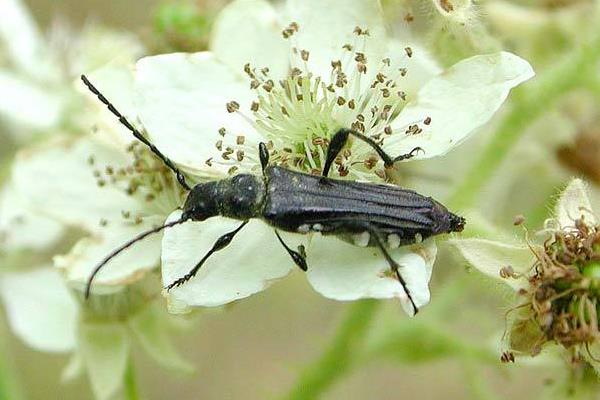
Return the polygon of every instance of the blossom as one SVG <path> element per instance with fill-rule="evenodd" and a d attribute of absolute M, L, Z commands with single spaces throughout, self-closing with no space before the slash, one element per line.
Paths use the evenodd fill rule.
<path fill-rule="evenodd" d="M 350 127 L 378 141 L 392 155 L 406 154 L 418 147 L 423 148 L 412 159 L 423 159 L 443 155 L 488 121 L 505 100 L 511 88 L 534 76 L 529 63 L 507 52 L 471 57 L 443 71 L 420 45 L 387 37 L 378 1 L 288 1 L 285 13 L 279 14 L 266 1 L 244 0 L 231 3 L 216 19 L 209 52 L 168 54 L 144 58 L 135 65 L 132 115 L 138 118 L 152 142 L 196 181 L 220 179 L 241 172 L 260 173 L 257 150 L 259 141 L 267 142 L 273 163 L 309 173 L 320 173 L 329 140 L 340 127 Z M 271 228 L 253 220 L 227 249 L 215 255 L 193 280 L 167 293 L 173 309 L 223 304 L 256 293 L 290 272 L 294 265 L 276 242 Z M 406 309 L 411 310 L 407 295 L 388 273 L 389 268 L 376 249 L 361 249 L 332 237 L 313 237 L 308 248 L 308 280 L 317 291 L 332 299 L 351 300 L 368 297 L 399 298 Z M 162 270 L 165 286 L 185 274 L 234 222 L 218 217 L 199 223 L 189 223 L 170 229 L 163 235 Z M 434 241 L 393 251 L 418 307 L 429 301 L 428 283 L 436 252 Z M 341 153 L 332 172 L 335 177 L 377 182 L 389 178 L 389 172 L 364 142 L 354 142 Z M 283 237 L 294 246 L 304 239 L 290 234 Z M 179 215 L 177 210 L 168 220 Z"/>
<path fill-rule="evenodd" d="M 131 138 L 120 132 L 120 125 L 99 108 L 90 109 L 72 82 L 83 70 L 103 67 L 95 73 L 118 85 L 122 65 L 127 65 L 140 55 L 141 47 L 133 37 L 89 25 L 80 35 L 58 24 L 47 38 L 39 32 L 27 10 L 19 0 L 0 1 L 3 18 L 0 24 L 0 81 L 4 96 L 0 103 L 2 134 L 7 134 L 20 148 L 13 163 L 12 156 L 2 159 L 11 167 L 7 182 L 0 182 L 0 295 L 11 331 L 28 346 L 38 351 L 71 354 L 71 361 L 63 372 L 63 379 L 69 379 L 86 370 L 95 395 L 99 399 L 112 398 L 121 387 L 132 341 L 138 341 L 147 353 L 164 366 L 186 371 L 192 369 L 175 351 L 168 339 L 167 330 L 171 322 L 159 305 L 157 292 L 148 292 L 140 281 L 159 261 L 160 238 L 139 247 L 137 252 L 116 261 L 117 272 L 99 275 L 99 292 L 104 293 L 83 304 L 77 287 L 81 288 L 98 260 L 137 231 L 162 222 L 181 199 L 176 197 L 179 192 L 163 196 L 171 186 L 171 175 L 161 179 L 164 166 L 153 162 L 147 151 L 130 144 Z M 81 238 L 67 254 L 55 258 L 59 269 L 52 266 L 51 257 L 76 238 Z M 87 135 L 93 129 L 97 134 Z"/>
<path fill-rule="evenodd" d="M 597 288 L 599 284 L 598 244 L 600 237 L 597 218 L 593 211 L 583 181 L 574 178 L 562 193 L 557 203 L 554 216 L 546 221 L 545 228 L 537 234 L 542 241 L 535 241 L 528 236 L 526 243 L 509 243 L 476 238 L 451 240 L 468 262 L 485 274 L 500 279 L 514 289 L 520 302 L 511 311 L 514 315 L 508 328 L 508 348 L 521 354 L 535 356 L 552 343 L 560 345 L 570 352 L 572 360 L 586 360 L 598 371 L 597 355 L 599 349 L 598 340 L 600 336 L 596 306 L 598 302 Z"/>

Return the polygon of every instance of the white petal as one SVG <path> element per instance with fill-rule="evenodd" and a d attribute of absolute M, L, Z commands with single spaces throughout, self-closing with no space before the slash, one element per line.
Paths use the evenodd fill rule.
<path fill-rule="evenodd" d="M 288 0 L 288 21 L 299 23 L 299 32 L 293 36 L 299 50 L 308 50 L 310 54 L 308 65 L 310 71 L 318 76 L 329 77 L 331 70 L 331 61 L 340 59 L 345 53 L 341 50 L 343 45 L 349 44 L 354 46 L 356 51 L 364 52 L 367 58 L 369 74 L 374 73 L 385 49 L 386 44 L 385 25 L 379 0 Z M 370 35 L 357 37 L 353 32 L 357 26 L 363 29 L 368 29 Z"/>
<path fill-rule="evenodd" d="M 236 149 L 236 135 L 244 135 L 251 152 L 255 153 L 260 138 L 253 128 L 239 115 L 227 113 L 226 102 L 237 101 L 241 106 L 241 110 L 249 114 L 251 95 L 248 83 L 232 73 L 228 67 L 216 59 L 212 53 L 204 52 L 192 54 L 171 54 L 144 58 L 138 62 L 136 75 L 137 105 L 139 116 L 153 143 L 171 159 L 197 174 L 208 177 L 220 177 L 227 173 L 233 162 L 226 162 L 221 157 L 221 152 L 215 149 L 215 143 L 222 139 L 224 148 L 230 145 Z M 224 126 L 228 133 L 222 138 L 217 131 Z M 209 158 L 213 158 L 213 167 L 209 167 L 206 162 Z"/>
<path fill-rule="evenodd" d="M 168 318 L 161 303 L 160 307 L 155 303 L 130 318 L 128 322 L 129 327 L 147 354 L 164 367 L 183 372 L 190 373 L 194 371 L 194 366 L 180 355 L 168 336 Z"/>
<path fill-rule="evenodd" d="M 137 113 L 134 106 L 134 78 L 133 73 L 129 67 L 111 66 L 105 66 L 90 73 L 83 70 L 90 81 L 131 123 L 135 123 L 137 117 Z M 98 131 L 102 132 L 99 139 L 113 144 L 119 148 L 125 148 L 126 145 L 137 140 L 133 136 L 131 132 L 119 122 L 115 116 L 107 110 L 106 106 L 92 93 L 88 89 L 82 82 L 77 81 L 77 88 L 89 98 L 89 103 L 95 105 L 97 113 L 90 113 L 89 117 L 94 119 L 89 121 L 91 126 L 96 126 Z"/>
<path fill-rule="evenodd" d="M 72 350 L 75 346 L 75 337 L 78 308 L 57 270 L 47 267 L 28 272 L 4 274 L 0 280 L 0 294 L 5 305 L 9 323 L 13 332 L 29 346 L 37 350 L 53 352 L 64 352 Z"/>
<path fill-rule="evenodd" d="M 483 239 L 452 239 L 448 242 L 455 246 L 470 264 L 481 272 L 496 279 L 500 279 L 505 283 L 509 285 L 516 290 L 527 286 L 527 276 L 533 264 L 534 259 L 534 255 L 528 247 L 523 245 L 514 245 Z M 500 273 L 501 269 L 510 266 L 516 272 L 525 276 L 521 278 L 501 278 Z"/>
<path fill-rule="evenodd" d="M 90 323 L 82 323 L 79 330 L 79 343 L 84 362 L 86 366 L 95 397 L 99 400 L 110 400 L 122 386 L 124 376 L 128 360 L 130 344 L 126 326 L 115 323 Z"/>
<path fill-rule="evenodd" d="M 406 154 L 416 147 L 421 147 L 425 152 L 418 152 L 414 159 L 430 158 L 444 154 L 467 138 L 470 133 L 487 122 L 500 107 L 507 97 L 511 89 L 534 76 L 531 66 L 524 60 L 510 53 L 501 52 L 489 55 L 474 56 L 460 62 L 427 83 L 392 122 L 394 133 L 384 144 L 384 149 L 395 155 Z M 406 135 L 404 130 L 415 123 L 423 130 L 420 134 Z M 428 126 L 424 122 L 428 117 L 432 120 Z"/>
<path fill-rule="evenodd" d="M 210 48 L 218 58 L 228 65 L 235 73 L 244 74 L 243 68 L 246 63 L 250 63 L 254 67 L 258 68 L 269 67 L 270 75 L 275 79 L 280 79 L 287 71 L 289 67 L 289 45 L 282 37 L 282 29 L 278 21 L 276 12 L 268 2 L 263 0 L 236 0 L 224 8 L 215 21 L 212 33 Z"/>
<path fill-rule="evenodd" d="M 162 224 L 159 217 L 146 218 L 140 225 L 118 223 L 111 227 L 110 225 L 96 232 L 93 236 L 84 238 L 78 241 L 68 254 L 54 257 L 55 266 L 65 270 L 67 279 L 71 282 L 78 283 L 78 288 L 83 288 L 94 268 L 107 256 L 116 249 L 142 232 Z M 121 285 L 138 280 L 148 270 L 156 267 L 160 259 L 160 248 L 161 234 L 154 234 L 138 242 L 111 260 L 98 274 L 93 285 Z M 95 286 L 95 290 L 101 289 Z"/>
<path fill-rule="evenodd" d="M 407 42 L 401 42 L 397 40 L 389 40 L 387 50 L 387 54 L 391 61 L 390 70 L 396 71 L 400 68 L 406 68 L 406 76 L 398 80 L 402 90 L 407 94 L 410 100 L 417 93 L 420 88 L 437 75 L 442 72 L 442 69 L 429 53 L 425 47 L 417 43 Z M 405 52 L 407 47 L 411 49 L 412 54 L 409 58 Z"/>
<path fill-rule="evenodd" d="M 18 194 L 11 183 L 5 186 L 0 194 L 0 247 L 11 250 L 26 249 L 36 249 L 41 250 L 48 247 L 56 242 L 61 237 L 64 232 L 64 227 L 54 220 L 35 213 L 25 207 L 27 202 Z"/>
<path fill-rule="evenodd" d="M 2 15 L 2 23 L 0 23 L 0 39 L 2 42 L 0 47 L 6 47 L 11 58 L 15 65 L 32 76 L 37 77 L 43 77 L 46 71 L 44 67 L 47 60 L 47 48 L 44 39 L 31 15 L 21 0 L 2 0 L 0 3 L 0 15 Z"/>
<path fill-rule="evenodd" d="M 272 228 L 258 220 L 252 220 L 235 237 L 229 246 L 214 254 L 191 280 L 177 288 L 169 291 L 170 301 L 180 306 L 184 304 L 192 306 L 216 306 L 249 296 L 265 289 L 275 280 L 288 274 L 292 268 L 296 268 L 289 256 L 277 240 Z M 235 229 L 242 222 L 219 217 L 215 217 L 202 222 L 188 222 L 170 229 L 164 235 L 162 249 L 162 268 L 163 282 L 165 286 L 186 275 L 212 247 L 220 236 Z M 173 221 L 180 216 L 180 211 L 176 211 L 168 218 Z M 293 249 L 294 242 L 286 236 L 286 240 Z"/>
<path fill-rule="evenodd" d="M 25 149 L 18 154 L 13 170 L 13 181 L 16 189 L 26 202 L 29 209 L 67 224 L 72 224 L 91 231 L 98 229 L 101 218 L 109 223 L 122 220 L 121 211 L 130 211 L 133 216 L 140 210 L 140 202 L 126 194 L 125 188 L 118 188 L 108 183 L 103 187 L 99 187 L 93 175 L 95 168 L 103 172 L 108 164 L 115 169 L 127 165 L 126 155 L 91 138 L 82 138 L 78 139 L 63 137 L 33 148 Z M 88 163 L 90 156 L 96 160 L 93 166 Z"/>
<path fill-rule="evenodd" d="M 0 86 L 3 94 L 0 98 L 0 114 L 5 118 L 18 124 L 21 124 L 34 129 L 48 129 L 56 126 L 61 118 L 63 109 L 65 102 L 61 95 L 60 91 L 43 90 L 41 86 L 33 85 L 31 81 L 28 81 L 11 73 L 0 71 Z"/>
<path fill-rule="evenodd" d="M 580 218 L 583 216 L 585 221 L 589 224 L 593 225 L 596 224 L 596 219 L 593 213 L 585 184 L 581 179 L 573 179 L 561 194 L 556 207 L 555 213 L 561 227 L 573 227 L 575 220 Z"/>
<path fill-rule="evenodd" d="M 333 237 L 314 237 L 310 247 L 307 251 L 308 272 L 307 277 L 312 286 L 320 293 L 326 297 L 338 300 L 355 300 L 363 298 L 399 298 L 403 307 L 408 314 L 412 314 L 412 307 L 407 296 L 398 280 L 390 272 L 390 267 L 378 249 L 373 247 L 357 247 Z M 434 241 L 427 241 L 424 246 L 404 247 L 390 251 L 393 258 L 401 267 L 400 272 L 407 285 L 414 302 L 420 308 L 429 302 L 430 295 L 428 285 L 437 250 Z"/>

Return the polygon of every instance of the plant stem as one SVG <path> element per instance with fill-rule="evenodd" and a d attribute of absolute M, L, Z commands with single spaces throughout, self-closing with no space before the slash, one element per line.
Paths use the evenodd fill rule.
<path fill-rule="evenodd" d="M 457 210 L 463 210 L 473 207 L 483 186 L 492 178 L 494 173 L 506 157 L 519 138 L 523 135 L 527 127 L 548 110 L 564 94 L 586 83 L 586 76 L 593 73 L 597 61 L 600 56 L 600 38 L 566 55 L 564 59 L 541 74 L 531 82 L 514 90 L 511 96 L 511 109 L 500 124 L 494 135 L 473 166 L 467 173 L 462 183 L 448 201 L 449 208 Z"/>
<path fill-rule="evenodd" d="M 289 393 L 282 398 L 286 399 L 303 400 L 319 398 L 335 381 L 349 370 L 358 354 L 367 334 L 370 323 L 375 315 L 379 304 L 378 300 L 363 300 L 353 303 L 350 307 L 346 316 L 333 339 L 323 354 L 316 360 L 305 367 L 295 385 Z"/>
<path fill-rule="evenodd" d="M 3 320 L 0 324 L 0 399 L 20 400 L 25 398 L 21 389 L 19 380 L 15 373 L 13 358 L 10 353 L 8 341 L 8 334 L 9 336 L 8 328 Z"/>
<path fill-rule="evenodd" d="M 135 374 L 135 370 L 134 363 L 131 357 L 128 362 L 124 377 L 124 391 L 125 399 L 130 400 L 139 400 L 140 398 L 137 386 Z"/>

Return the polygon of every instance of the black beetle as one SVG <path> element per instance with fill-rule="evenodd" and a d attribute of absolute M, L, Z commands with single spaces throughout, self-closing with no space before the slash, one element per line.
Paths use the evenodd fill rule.
<path fill-rule="evenodd" d="M 94 86 L 83 74 L 82 81 L 127 128 L 175 173 L 179 182 L 189 193 L 183 207 L 181 218 L 154 229 L 144 232 L 111 253 L 95 268 L 88 280 L 85 296 L 89 297 L 92 281 L 101 268 L 112 258 L 135 243 L 151 234 L 190 220 L 201 221 L 214 216 L 223 216 L 244 221 L 236 229 L 221 236 L 203 258 L 184 276 L 166 286 L 167 290 L 183 284 L 193 277 L 212 254 L 226 247 L 251 218 L 258 218 L 275 228 L 275 235 L 296 264 L 305 272 L 307 268 L 305 250 L 301 245 L 297 251 L 286 245 L 277 230 L 299 233 L 319 232 L 326 235 L 334 235 L 360 245 L 378 247 L 406 293 L 416 314 L 418 310 L 399 271 L 400 267 L 390 256 L 388 249 L 415 243 L 435 235 L 463 231 L 465 219 L 454 214 L 436 200 L 413 191 L 394 186 L 333 179 L 327 177 L 330 167 L 351 134 L 364 141 L 375 150 L 388 167 L 397 161 L 410 158 L 421 149 L 417 147 L 407 154 L 392 158 L 372 139 L 358 132 L 342 128 L 333 136 L 329 146 L 322 177 L 289 170 L 278 166 L 269 165 L 269 152 L 264 142 L 258 146 L 263 175 L 239 174 L 230 178 L 198 184 L 191 188 L 181 171 L 134 127 Z"/>

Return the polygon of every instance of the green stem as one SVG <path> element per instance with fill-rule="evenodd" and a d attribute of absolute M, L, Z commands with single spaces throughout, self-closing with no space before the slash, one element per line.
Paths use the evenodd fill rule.
<path fill-rule="evenodd" d="M 451 209 L 464 210 L 474 206 L 482 187 L 488 182 L 518 140 L 524 133 L 527 127 L 546 112 L 550 107 L 566 93 L 585 84 L 587 75 L 592 73 L 600 54 L 600 39 L 596 39 L 588 45 L 575 50 L 561 61 L 544 72 L 531 82 L 514 90 L 511 96 L 511 109 L 502 121 L 488 145 L 480 154 L 477 161 L 467 173 L 462 184 L 458 187 L 448 203 Z"/>
<path fill-rule="evenodd" d="M 19 380 L 15 373 L 14 357 L 11 357 L 8 341 L 9 331 L 3 320 L 0 324 L 0 399 L 20 400 L 25 398 L 22 391 Z"/>
<path fill-rule="evenodd" d="M 292 389 L 283 399 L 305 400 L 319 398 L 337 379 L 345 374 L 351 367 L 354 361 L 359 355 L 361 346 L 364 342 L 369 327 L 379 305 L 377 300 L 362 300 L 351 305 L 345 318 L 327 349 L 318 359 L 304 368 L 298 380 Z"/>
<path fill-rule="evenodd" d="M 137 386 L 135 373 L 135 369 L 133 359 L 130 358 L 128 362 L 124 377 L 124 391 L 125 399 L 130 400 L 139 400 L 140 398 Z"/>

